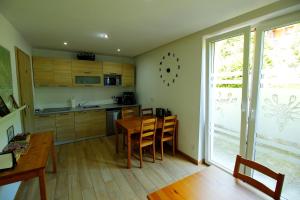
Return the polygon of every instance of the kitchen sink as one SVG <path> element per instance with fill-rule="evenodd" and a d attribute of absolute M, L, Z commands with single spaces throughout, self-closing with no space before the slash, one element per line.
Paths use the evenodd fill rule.
<path fill-rule="evenodd" d="M 71 109 L 71 107 L 64 107 L 60 108 L 46 108 L 42 111 L 47 112 L 61 112 L 70 111 Z"/>
<path fill-rule="evenodd" d="M 99 108 L 101 106 L 97 105 L 84 105 L 86 106 L 82 106 L 80 107 L 86 109 L 91 108 Z"/>

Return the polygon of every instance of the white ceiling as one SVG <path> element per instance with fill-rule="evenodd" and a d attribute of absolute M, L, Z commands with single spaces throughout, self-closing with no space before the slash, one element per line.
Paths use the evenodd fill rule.
<path fill-rule="evenodd" d="M 36 48 L 41 48 L 80 51 L 88 51 L 106 54 L 130 56 L 135 56 L 210 26 L 215 24 L 240 15 L 244 13 L 277 1 L 278 0 L 20 0 L 0 0 L 0 11 L 21 33 L 30 44 Z M 110 38 L 106 40 L 101 39 L 96 35 L 101 32 L 109 34 Z M 63 45 L 63 41 L 69 41 L 68 47 Z M 118 48 L 122 49 L 119 53 L 115 50 Z"/>

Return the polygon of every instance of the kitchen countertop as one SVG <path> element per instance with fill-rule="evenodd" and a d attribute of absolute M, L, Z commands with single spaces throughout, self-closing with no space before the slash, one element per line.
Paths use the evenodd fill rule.
<path fill-rule="evenodd" d="M 130 105 L 114 104 L 106 104 L 102 105 L 97 105 L 100 107 L 94 107 L 84 108 L 84 106 L 82 107 L 77 107 L 73 108 L 69 107 L 59 108 L 52 109 L 46 108 L 39 111 L 34 112 L 35 115 L 40 116 L 53 114 L 66 113 L 73 112 L 77 112 L 93 110 L 102 110 L 118 108 L 128 107 L 132 107 L 139 106 L 139 104 Z"/>

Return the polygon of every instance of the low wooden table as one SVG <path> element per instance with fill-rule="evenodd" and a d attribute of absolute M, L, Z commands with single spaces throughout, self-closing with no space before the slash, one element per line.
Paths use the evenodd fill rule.
<path fill-rule="evenodd" d="M 51 152 L 52 158 L 53 168 L 53 172 L 56 173 L 56 155 L 53 137 L 53 132 L 46 132 L 44 133 L 32 134 L 30 141 L 30 146 L 27 154 L 21 156 L 15 168 L 7 171 L 0 172 L 0 186 L 2 185 L 9 184 L 15 182 L 27 180 L 35 177 L 39 177 L 40 195 L 42 200 L 46 200 L 47 198 L 46 192 L 45 175 L 45 169 L 50 152 Z"/>
<path fill-rule="evenodd" d="M 169 200 L 222 200 L 243 200 L 272 199 L 257 190 L 249 185 L 235 178 L 231 175 L 216 167 L 211 166 L 206 169 L 178 181 L 155 192 L 151 193 L 147 196 L 149 200 L 162 200 L 160 199 Z"/>
<path fill-rule="evenodd" d="M 141 124 L 142 117 L 135 117 L 137 118 L 126 119 L 122 119 L 116 120 L 116 151 L 118 154 L 119 148 L 119 139 L 118 134 L 119 136 L 118 130 L 121 128 L 125 129 L 127 136 L 127 167 L 128 169 L 131 168 L 131 136 L 132 134 L 136 134 L 140 132 Z M 178 124 L 179 124 L 178 120 L 177 120 L 175 136 L 175 149 L 177 149 Z M 163 118 L 158 118 L 157 123 L 157 129 L 161 129 L 163 124 Z M 143 117 L 146 118 L 151 118 L 149 117 Z"/>

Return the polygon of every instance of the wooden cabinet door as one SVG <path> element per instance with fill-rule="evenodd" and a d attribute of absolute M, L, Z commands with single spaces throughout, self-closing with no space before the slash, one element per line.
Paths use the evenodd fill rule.
<path fill-rule="evenodd" d="M 77 60 L 72 60 L 72 74 L 74 75 L 78 74 L 83 75 L 102 75 L 102 63 L 97 61 L 93 61 Z"/>
<path fill-rule="evenodd" d="M 93 110 L 91 111 L 86 111 L 76 112 L 75 115 L 75 126 L 76 138 L 81 138 L 94 136 L 101 135 L 105 135 L 106 133 L 106 112 L 103 110 Z"/>
<path fill-rule="evenodd" d="M 103 74 L 122 74 L 122 64 L 118 63 L 107 62 L 103 62 Z"/>
<path fill-rule="evenodd" d="M 91 111 L 90 114 L 91 118 L 90 123 L 91 128 L 94 135 L 106 135 L 106 111 L 104 110 L 94 110 L 96 111 Z"/>
<path fill-rule="evenodd" d="M 97 61 L 88 61 L 76 60 L 72 60 L 72 80 L 73 86 L 78 87 L 102 87 L 103 85 L 102 63 Z"/>
<path fill-rule="evenodd" d="M 33 66 L 34 80 L 35 86 L 54 86 L 54 67 L 53 60 L 48 58 L 38 57 L 33 57 Z"/>
<path fill-rule="evenodd" d="M 66 113 L 56 114 L 56 137 L 57 141 L 61 141 L 74 140 L 75 138 L 74 119 L 74 113 L 72 112 L 68 113 Z"/>
<path fill-rule="evenodd" d="M 71 87 L 72 85 L 72 79 L 71 64 L 71 60 L 59 59 L 55 59 L 53 60 L 54 76 L 54 83 L 56 86 L 65 87 Z"/>
<path fill-rule="evenodd" d="M 55 136 L 56 136 L 56 130 L 55 115 L 42 115 L 40 116 L 35 116 L 34 119 L 34 132 L 40 132 L 49 131 L 53 131 Z"/>
<path fill-rule="evenodd" d="M 122 86 L 125 87 L 134 87 L 135 83 L 135 69 L 134 65 L 130 64 L 123 64 L 122 67 Z"/>

